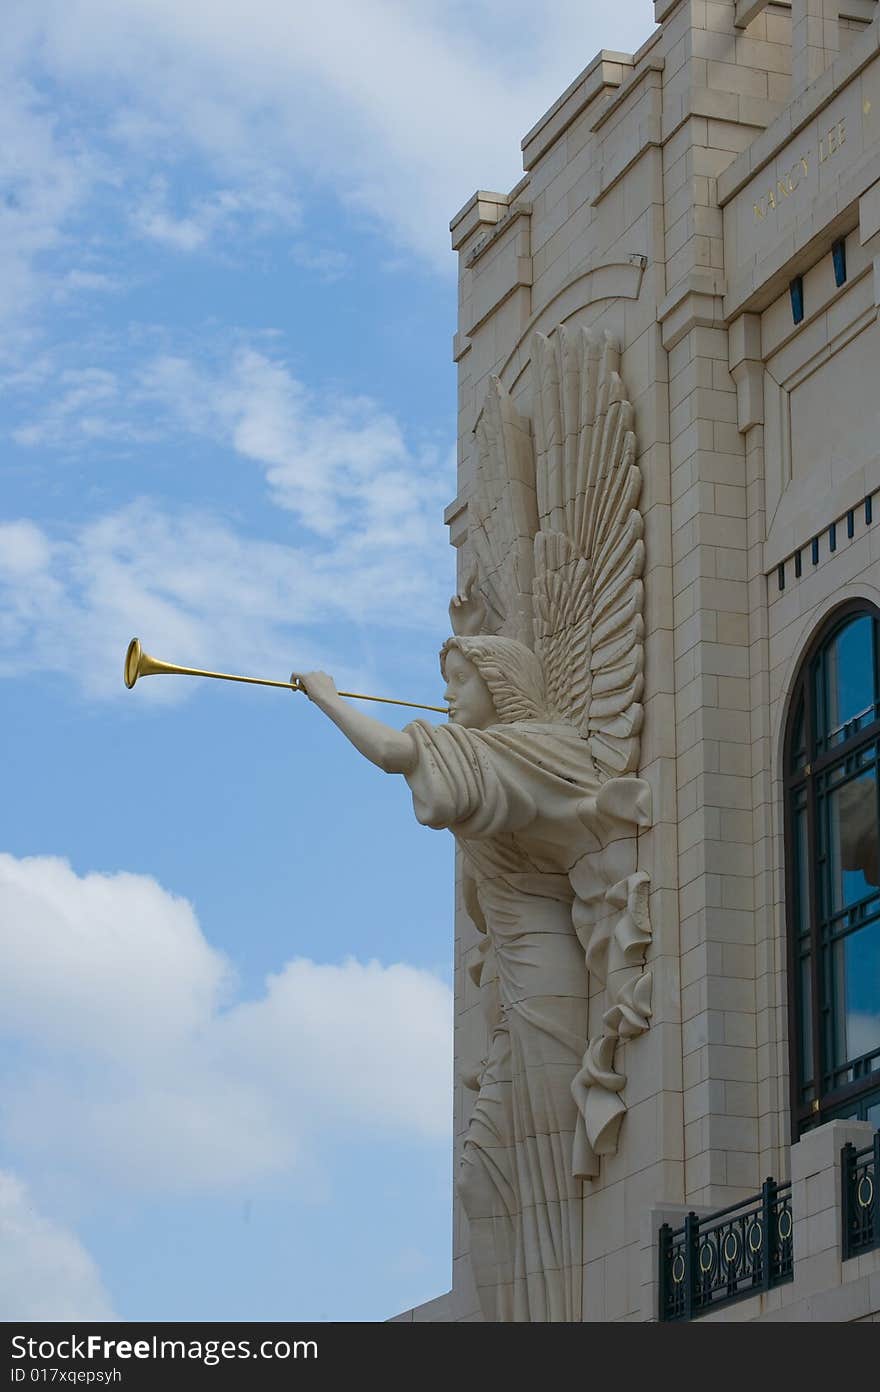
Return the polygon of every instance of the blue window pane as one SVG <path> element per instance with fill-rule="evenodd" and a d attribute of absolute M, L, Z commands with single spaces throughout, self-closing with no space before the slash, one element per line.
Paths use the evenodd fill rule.
<path fill-rule="evenodd" d="M 876 773 L 873 768 L 862 775 L 836 787 L 826 797 L 827 872 L 826 883 L 826 913 L 829 917 L 873 894 L 880 883 L 880 869 L 878 865 L 878 831 Z"/>
<path fill-rule="evenodd" d="M 833 637 L 824 650 L 817 672 L 818 745 L 821 749 L 839 743 L 873 720 L 875 711 L 874 661 L 873 650 L 873 618 L 863 615 L 848 623 Z"/>
<path fill-rule="evenodd" d="M 837 1065 L 862 1058 L 880 1048 L 880 921 L 837 941 L 834 949 L 835 1061 Z"/>

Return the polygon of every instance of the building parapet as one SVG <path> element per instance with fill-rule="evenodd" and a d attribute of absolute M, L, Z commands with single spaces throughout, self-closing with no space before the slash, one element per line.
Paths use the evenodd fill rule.
<path fill-rule="evenodd" d="M 524 169 L 530 170 L 547 150 L 587 107 L 610 88 L 619 88 L 633 65 L 633 55 L 602 49 L 590 63 L 524 137 L 521 143 Z"/>

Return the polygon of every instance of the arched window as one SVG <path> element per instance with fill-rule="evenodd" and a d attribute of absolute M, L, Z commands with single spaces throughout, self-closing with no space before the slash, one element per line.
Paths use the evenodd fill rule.
<path fill-rule="evenodd" d="M 785 742 L 786 860 L 793 1139 L 810 1127 L 836 1117 L 860 1117 L 880 1126 L 880 807 L 878 800 L 878 760 L 880 756 L 880 685 L 878 681 L 878 611 L 865 601 L 839 607 L 822 628 L 802 662 L 795 684 Z"/>

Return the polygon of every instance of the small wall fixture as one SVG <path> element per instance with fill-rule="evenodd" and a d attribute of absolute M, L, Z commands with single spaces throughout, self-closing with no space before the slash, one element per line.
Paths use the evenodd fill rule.
<path fill-rule="evenodd" d="M 802 322 L 804 315 L 803 282 L 802 276 L 798 276 L 790 282 L 790 292 L 793 322 L 796 325 Z"/>
<path fill-rule="evenodd" d="M 840 239 L 833 244 L 832 249 L 835 283 L 839 287 L 845 283 L 847 278 L 846 259 L 846 248 L 844 239 Z"/>

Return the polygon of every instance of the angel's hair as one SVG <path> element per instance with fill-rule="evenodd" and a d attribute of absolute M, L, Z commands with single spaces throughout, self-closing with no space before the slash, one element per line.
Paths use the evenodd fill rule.
<path fill-rule="evenodd" d="M 539 658 L 520 641 L 500 636 L 481 635 L 470 637 L 450 637 L 440 651 L 441 670 L 445 678 L 446 655 L 451 651 L 457 651 L 476 668 L 489 690 L 501 724 L 527 720 L 548 720 L 553 718 L 547 705 L 543 672 Z"/>

